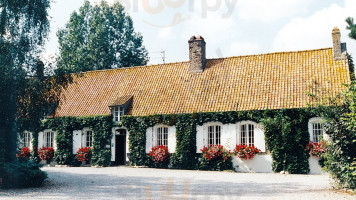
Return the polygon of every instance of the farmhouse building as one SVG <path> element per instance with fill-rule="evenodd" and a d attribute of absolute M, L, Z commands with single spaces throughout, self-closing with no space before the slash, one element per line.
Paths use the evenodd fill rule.
<path fill-rule="evenodd" d="M 234 157 L 234 163 L 239 171 L 256 172 L 268 172 L 286 170 L 284 167 L 279 170 L 273 170 L 274 150 L 267 145 L 266 127 L 262 124 L 262 117 L 243 113 L 257 113 L 307 109 L 309 103 L 313 101 L 309 94 L 319 87 L 329 95 L 335 95 L 342 92 L 347 88 L 342 84 L 350 84 L 351 80 L 348 60 L 346 52 L 346 45 L 340 42 L 340 31 L 336 28 L 332 31 L 333 47 L 301 51 L 282 52 L 212 59 L 206 59 L 206 42 L 202 36 L 192 36 L 189 41 L 189 61 L 173 63 L 106 70 L 90 71 L 74 77 L 74 81 L 63 93 L 59 106 L 48 121 L 69 117 L 73 118 L 103 116 L 112 116 L 113 122 L 109 140 L 97 144 L 110 153 L 112 164 L 141 164 L 135 161 L 143 152 L 147 154 L 154 145 L 166 145 L 172 154 L 177 153 L 177 149 L 189 145 L 187 141 L 178 141 L 178 131 L 184 138 L 185 130 L 189 131 L 194 145 L 194 153 L 201 153 L 201 149 L 205 146 L 220 144 L 232 151 L 237 144 L 251 145 L 261 149 L 261 153 L 252 160 L 241 160 Z M 318 142 L 323 131 L 321 118 L 308 113 L 308 118 L 301 127 L 292 126 L 290 131 L 300 131 L 304 138 L 296 138 L 288 145 L 294 145 L 300 141 L 313 141 Z M 96 132 L 92 125 L 82 124 L 69 133 L 73 141 L 71 153 L 75 154 L 80 147 L 91 147 L 100 133 Z M 59 148 L 56 134 L 62 134 L 54 127 L 45 127 L 38 135 L 38 148 L 45 147 Z M 191 126 L 182 128 L 179 121 L 182 114 L 201 121 L 193 121 Z M 308 158 L 310 173 L 318 173 L 319 167 L 315 158 Z M 150 117 L 156 119 L 144 126 L 144 131 L 135 126 Z M 126 117 L 136 119 L 132 125 L 120 122 Z M 26 133 L 25 145 L 30 145 L 31 133 Z M 232 121 L 225 117 L 225 113 L 236 116 Z M 145 139 L 138 143 L 138 137 L 143 135 Z M 292 117 L 290 123 L 296 123 Z M 225 121 L 216 120 L 220 118 Z"/>

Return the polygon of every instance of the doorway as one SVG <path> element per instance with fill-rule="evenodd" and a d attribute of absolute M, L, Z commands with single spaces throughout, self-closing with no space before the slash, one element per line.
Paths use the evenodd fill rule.
<path fill-rule="evenodd" d="M 119 129 L 115 130 L 115 164 L 118 165 L 125 165 L 126 163 L 126 130 L 124 129 Z"/>

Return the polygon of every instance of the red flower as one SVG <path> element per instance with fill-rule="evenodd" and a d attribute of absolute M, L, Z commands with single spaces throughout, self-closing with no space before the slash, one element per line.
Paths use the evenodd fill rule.
<path fill-rule="evenodd" d="M 44 147 L 42 148 L 40 148 L 37 153 L 38 153 L 38 155 L 41 160 L 45 160 L 50 161 L 54 156 L 54 151 L 53 147 L 48 148 Z"/>
<path fill-rule="evenodd" d="M 249 159 L 253 159 L 255 155 L 259 153 L 261 150 L 253 146 L 241 145 L 236 145 L 236 146 L 234 150 L 234 154 L 238 157 L 245 160 Z"/>
<path fill-rule="evenodd" d="M 306 148 L 307 151 L 308 149 L 310 156 L 312 156 L 318 158 L 320 158 L 321 155 L 326 152 L 327 144 L 323 141 L 319 143 L 315 143 L 311 141 L 310 141 Z"/>
<path fill-rule="evenodd" d="M 16 155 L 16 157 L 20 157 L 27 158 L 30 156 L 30 149 L 28 147 L 24 147 L 20 149 Z"/>
<path fill-rule="evenodd" d="M 80 148 L 77 152 L 75 158 L 76 156 L 76 159 L 80 162 L 86 161 L 90 161 L 92 156 L 92 149 L 89 147 L 83 147 L 85 148 Z"/>
<path fill-rule="evenodd" d="M 222 157 L 224 161 L 231 157 L 231 152 L 224 149 L 225 148 L 221 145 L 210 145 L 210 147 L 204 147 L 201 150 L 203 154 L 203 158 L 208 159 L 206 160 L 211 160 L 215 159 L 220 158 Z"/>
<path fill-rule="evenodd" d="M 168 161 L 169 157 L 169 155 L 168 148 L 166 146 L 162 145 L 158 146 L 159 145 L 152 147 L 152 148 L 148 155 L 151 157 L 154 162 L 158 163 Z"/>

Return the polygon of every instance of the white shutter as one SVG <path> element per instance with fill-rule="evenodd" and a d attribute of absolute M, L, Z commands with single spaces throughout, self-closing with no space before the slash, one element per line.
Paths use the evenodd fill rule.
<path fill-rule="evenodd" d="M 176 144 L 176 127 L 174 126 L 170 127 L 168 129 L 168 149 L 170 153 L 174 153 L 175 152 Z"/>
<path fill-rule="evenodd" d="M 235 149 L 236 143 L 236 125 L 234 124 L 224 124 L 226 125 L 222 125 L 221 139 L 221 143 L 226 149 L 233 150 L 234 147 Z"/>
<path fill-rule="evenodd" d="M 33 143 L 33 135 L 30 131 L 29 134 L 30 134 L 30 138 L 29 147 L 31 151 L 33 148 L 32 141 Z"/>
<path fill-rule="evenodd" d="M 152 147 L 153 147 L 152 140 L 153 130 L 152 132 L 153 128 L 151 127 L 147 129 L 146 134 L 146 153 L 149 153 L 150 152 Z"/>
<path fill-rule="evenodd" d="M 55 151 L 57 148 L 56 137 L 57 133 L 58 132 L 54 131 L 53 138 L 53 147 Z"/>
<path fill-rule="evenodd" d="M 115 138 L 116 138 L 115 130 L 113 130 L 113 132 L 111 142 L 111 161 L 115 161 L 116 146 L 116 142 Z"/>
<path fill-rule="evenodd" d="M 261 152 L 266 152 L 265 138 L 262 125 L 258 124 L 257 124 L 254 129 L 255 143 L 255 145 L 259 150 L 260 148 Z"/>
<path fill-rule="evenodd" d="M 129 133 L 127 130 L 126 135 L 126 153 L 130 153 L 129 146 Z"/>
<path fill-rule="evenodd" d="M 197 126 L 197 132 L 196 139 L 197 153 L 201 153 L 200 149 L 201 150 L 205 145 L 204 145 L 206 140 L 208 139 L 204 137 L 207 137 L 205 136 L 203 126 Z"/>
<path fill-rule="evenodd" d="M 43 147 L 44 143 L 44 140 L 43 142 L 44 138 L 44 133 L 43 132 L 39 132 L 38 137 L 38 149 Z"/>
<path fill-rule="evenodd" d="M 80 130 L 77 130 L 73 131 L 73 154 L 76 154 L 79 149 L 81 146 L 81 132 Z"/>

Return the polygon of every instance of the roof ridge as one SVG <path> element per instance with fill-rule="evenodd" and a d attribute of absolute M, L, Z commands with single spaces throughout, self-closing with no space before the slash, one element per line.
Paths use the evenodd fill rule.
<path fill-rule="evenodd" d="M 283 51 L 267 53 L 256 54 L 244 55 L 234 56 L 215 58 L 209 58 L 206 60 L 218 60 L 232 58 L 253 57 L 252 56 L 272 55 L 278 54 L 289 53 L 294 53 L 309 52 L 314 51 L 327 50 L 332 49 L 332 47 L 328 47 L 326 48 L 313 49 L 305 50 L 287 51 Z M 109 71 L 116 70 L 124 70 L 134 68 L 140 68 L 164 66 L 168 65 L 177 64 L 181 64 L 189 62 L 190 61 L 177 61 L 179 62 L 174 62 L 162 64 L 157 64 L 138 66 L 125 67 L 110 69 L 95 70 L 83 72 L 78 73 L 81 74 L 92 73 Z"/>
<path fill-rule="evenodd" d="M 212 58 L 206 60 L 216 60 L 229 58 L 233 58 L 250 57 L 254 56 L 271 55 L 277 54 L 290 53 L 294 53 L 309 52 L 313 51 L 328 50 L 333 48 L 331 47 L 328 47 L 324 48 L 315 49 L 303 50 L 287 51 L 281 51 L 268 53 L 252 54 L 245 55 L 233 56 L 228 57 Z"/>

